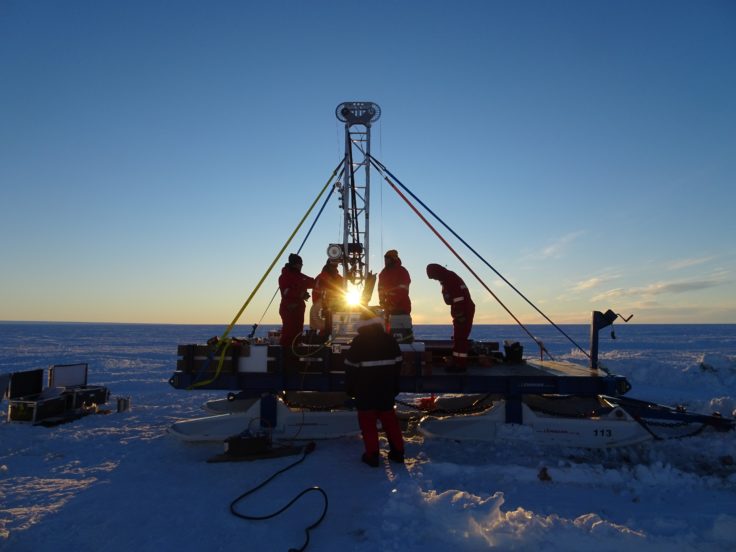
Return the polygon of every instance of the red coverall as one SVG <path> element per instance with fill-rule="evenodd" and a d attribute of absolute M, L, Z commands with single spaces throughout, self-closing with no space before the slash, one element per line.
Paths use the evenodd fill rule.
<path fill-rule="evenodd" d="M 281 301 L 279 311 L 282 321 L 282 330 L 280 343 L 286 354 L 289 354 L 292 350 L 294 340 L 304 329 L 305 302 L 308 297 L 307 289 L 314 288 L 314 279 L 305 275 L 298 269 L 293 268 L 288 264 L 283 267 L 279 281 L 279 286 L 281 294 Z"/>
<path fill-rule="evenodd" d="M 345 286 L 343 277 L 339 273 L 336 266 L 325 266 L 322 271 L 315 279 L 313 291 L 313 303 L 321 305 L 322 314 L 325 324 L 323 332 L 325 336 L 331 334 L 332 328 L 332 314 L 340 305 L 344 297 Z"/>
<path fill-rule="evenodd" d="M 451 314 L 453 322 L 453 365 L 459 367 L 466 366 L 469 347 L 468 337 L 471 331 L 475 311 L 475 307 L 465 283 L 457 274 L 437 264 L 431 264 L 427 266 L 427 277 L 440 281 L 442 287 L 442 293 L 445 303 L 451 306 Z"/>
<path fill-rule="evenodd" d="M 358 328 L 358 335 L 352 340 L 351 345 L 345 355 L 346 381 L 346 391 L 356 399 L 359 425 L 362 431 L 365 450 L 364 460 L 371 459 L 377 464 L 379 453 L 379 441 L 377 427 L 379 419 L 386 434 L 391 451 L 390 458 L 395 459 L 399 457 L 403 463 L 404 442 L 397 416 L 394 409 L 396 396 L 399 392 L 399 378 L 402 356 L 399 345 L 393 337 L 386 333 L 378 319 L 377 323 L 362 326 Z"/>
<path fill-rule="evenodd" d="M 411 280 L 409 273 L 402 265 L 400 259 L 395 258 L 390 266 L 386 266 L 379 274 L 378 281 L 378 287 L 379 303 L 384 310 L 386 315 L 398 315 L 411 313 L 411 302 L 409 296 L 409 288 Z"/>

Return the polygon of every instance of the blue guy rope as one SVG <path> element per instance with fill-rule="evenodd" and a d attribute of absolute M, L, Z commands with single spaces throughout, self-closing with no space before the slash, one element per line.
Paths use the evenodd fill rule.
<path fill-rule="evenodd" d="M 403 189 L 456 238 L 464 245 L 514 291 L 542 316 L 577 348 L 590 359 L 590 354 L 576 342 L 563 330 L 556 324 L 530 300 L 508 280 L 449 226 L 420 199 L 410 190 L 378 160 L 371 156 L 370 160 L 376 164 L 380 169 L 385 172 Z"/>

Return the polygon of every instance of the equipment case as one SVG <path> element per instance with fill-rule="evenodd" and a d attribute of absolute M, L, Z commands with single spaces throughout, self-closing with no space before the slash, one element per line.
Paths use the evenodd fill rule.
<path fill-rule="evenodd" d="M 106 387 L 100 386 L 91 386 L 87 384 L 88 370 L 88 365 L 85 363 L 54 365 L 50 367 L 48 379 L 48 388 L 64 388 L 63 394 L 67 399 L 67 409 L 77 409 L 94 404 L 102 404 L 106 403 L 109 397 L 109 391 Z"/>
<path fill-rule="evenodd" d="M 106 403 L 109 397 L 109 390 L 102 386 L 87 386 L 88 365 L 85 363 L 54 365 L 49 368 L 48 388 L 43 389 L 43 369 L 11 373 L 7 393 L 9 405 L 7 415 L 7 422 L 24 422 L 36 425 L 53 420 L 67 419 L 86 406 Z"/>
<path fill-rule="evenodd" d="M 8 390 L 8 398 L 9 406 L 7 416 L 7 421 L 20 422 L 28 422 L 34 424 L 40 423 L 46 419 L 63 415 L 67 409 L 67 399 L 59 389 L 53 388 L 43 389 L 43 369 L 19 372 L 11 374 Z"/>

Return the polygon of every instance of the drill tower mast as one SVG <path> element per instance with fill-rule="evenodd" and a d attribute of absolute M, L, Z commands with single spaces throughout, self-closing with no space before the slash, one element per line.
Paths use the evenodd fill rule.
<path fill-rule="evenodd" d="M 343 102 L 336 107 L 336 116 L 345 126 L 345 149 L 343 179 L 338 185 L 342 209 L 344 209 L 343 244 L 332 244 L 328 250 L 328 257 L 341 260 L 345 277 L 354 285 L 361 288 L 371 288 L 369 264 L 370 210 L 370 173 L 371 125 L 380 118 L 381 110 L 377 104 L 370 102 Z"/>

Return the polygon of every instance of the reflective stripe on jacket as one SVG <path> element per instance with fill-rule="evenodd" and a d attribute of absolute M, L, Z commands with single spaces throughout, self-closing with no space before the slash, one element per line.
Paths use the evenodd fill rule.
<path fill-rule="evenodd" d="M 393 410 L 396 396 L 399 392 L 399 378 L 402 356 L 400 348 L 395 338 L 385 332 L 381 325 L 373 324 L 358 329 L 358 334 L 352 341 L 349 348 L 345 353 L 344 361 L 346 370 L 346 391 L 356 399 L 356 407 L 360 410 Z"/>

